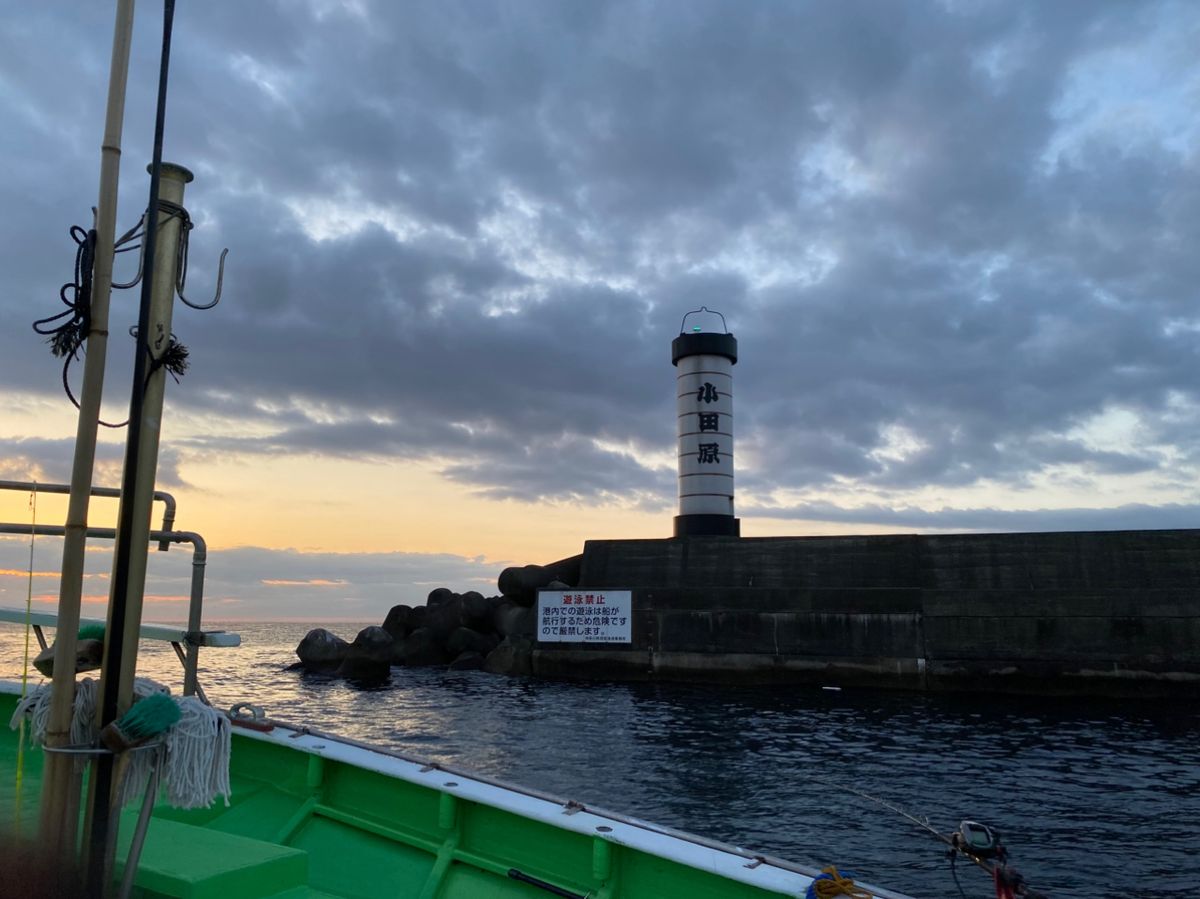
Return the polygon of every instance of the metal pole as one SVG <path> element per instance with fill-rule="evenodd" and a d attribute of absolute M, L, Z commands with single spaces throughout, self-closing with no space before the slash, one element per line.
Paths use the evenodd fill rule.
<path fill-rule="evenodd" d="M 119 523 L 118 545 L 128 537 L 129 553 L 129 566 L 124 598 L 125 617 L 124 652 L 120 659 L 116 704 L 121 714 L 131 705 L 147 567 L 147 552 L 143 549 L 148 539 L 157 466 L 167 371 L 159 366 L 146 376 L 140 414 L 135 483 L 131 499 L 123 494 L 121 506 L 132 506 L 131 520 Z M 177 253 L 182 221 L 176 212 L 183 209 L 184 185 L 194 178 L 187 168 L 163 162 L 160 168 L 160 209 L 147 217 L 157 225 L 160 251 L 151 272 L 144 276 L 152 282 L 147 331 L 139 330 L 138 342 L 152 358 L 161 358 L 170 345 L 173 304 L 176 280 Z M 113 679 L 109 676 L 105 690 L 113 687 Z"/>
<path fill-rule="evenodd" d="M 135 515 L 134 499 L 137 491 L 143 408 L 149 364 L 145 345 L 155 340 L 150 321 L 151 293 L 155 261 L 163 137 L 174 0 L 165 0 L 162 47 L 150 187 L 144 243 L 145 257 L 138 329 L 138 349 L 135 356 L 129 422 L 118 524 L 119 539 L 116 546 L 101 680 L 99 718 L 102 727 L 118 718 L 118 697 L 127 692 L 118 680 L 123 670 L 122 656 L 125 649 L 126 617 L 125 599 L 129 591 Z M 95 763 L 89 803 L 89 833 L 86 889 L 90 898 L 102 896 L 108 883 L 108 862 L 115 839 L 115 827 L 110 828 L 111 791 L 113 786 L 113 759 L 102 755 Z M 136 630 L 130 651 L 136 652 Z"/>
<path fill-rule="evenodd" d="M 193 554 L 188 615 L 188 647 L 186 653 L 178 644 L 172 643 L 184 669 L 183 695 L 197 695 L 206 704 L 210 704 L 198 681 L 198 655 L 201 642 L 202 613 L 207 555 L 206 541 L 200 534 L 184 531 L 176 532 L 164 528 L 158 531 L 151 531 L 147 536 L 147 541 L 157 541 L 160 547 L 174 542 L 189 543 L 193 546 Z M 37 536 L 63 537 L 66 530 L 60 525 L 38 525 L 32 526 L 0 522 L 0 534 L 20 534 L 31 533 Z M 86 536 L 97 539 L 116 539 L 117 531 L 112 528 L 88 527 Z M 42 649 L 46 648 L 40 625 L 33 625 Z"/>
<path fill-rule="evenodd" d="M 199 643 L 194 638 L 201 628 L 202 602 L 206 561 L 206 547 L 201 540 L 194 543 L 188 624 L 189 637 L 184 677 L 183 694 L 187 696 L 199 693 L 202 700 L 207 701 L 198 685 L 198 665 Z"/>
<path fill-rule="evenodd" d="M 0 480 L 0 490 L 30 491 L 36 488 L 40 493 L 55 494 L 68 494 L 71 490 L 70 485 L 52 484 L 6 480 Z M 162 524 L 160 529 L 164 531 L 172 531 L 174 527 L 177 503 L 172 494 L 156 489 L 153 495 L 154 500 L 164 502 L 164 507 Z M 92 486 L 90 490 L 91 496 L 120 498 L 120 489 Z M 163 542 L 158 545 L 159 551 L 168 551 L 170 542 Z"/>
<path fill-rule="evenodd" d="M 104 134 L 102 142 L 93 287 L 71 483 L 62 566 L 58 614 L 60 625 L 58 630 L 50 708 L 45 738 L 48 748 L 62 747 L 69 744 L 75 681 L 75 645 L 80 615 L 88 512 L 106 357 L 122 132 L 135 0 L 117 0 Z M 46 752 L 41 803 L 40 838 L 50 857 L 74 857 L 80 787 L 70 757 Z"/>

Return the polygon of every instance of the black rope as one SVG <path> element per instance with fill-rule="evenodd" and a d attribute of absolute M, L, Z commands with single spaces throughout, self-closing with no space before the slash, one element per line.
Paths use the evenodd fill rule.
<path fill-rule="evenodd" d="M 91 330 L 91 309 L 97 233 L 95 229 L 85 230 L 79 226 L 72 226 L 69 233 L 77 245 L 74 280 L 63 285 L 60 291 L 60 299 L 69 308 L 57 314 L 35 321 L 32 326 L 36 333 L 46 336 L 53 356 L 64 359 L 62 371 L 62 384 L 66 395 L 77 410 L 81 407 L 70 386 L 69 373 L 72 362 L 79 358 Z M 98 418 L 99 425 L 110 428 L 121 428 L 129 422 L 111 423 Z"/>
<path fill-rule="evenodd" d="M 126 597 L 130 587 L 133 549 L 128 539 L 118 540 L 114 550 L 112 586 L 102 677 L 108 685 L 102 691 L 98 721 L 105 726 L 118 718 L 118 688 L 125 645 Z M 90 795 L 86 819 L 91 823 L 83 843 L 87 848 L 86 899 L 100 899 L 108 890 L 108 878 L 105 873 L 110 840 L 114 843 L 117 834 L 110 815 L 114 768 L 112 756 L 100 756 L 89 774 Z M 147 213 L 156 215 L 159 197 L 168 72 L 175 0 L 164 0 L 163 32 L 149 195 Z M 144 396 L 145 359 L 140 352 L 135 354 L 129 414 L 130 422 L 122 481 L 122 495 L 130 498 L 134 495 L 139 462 L 139 452 Z M 155 263 L 157 229 L 147 222 L 146 235 L 146 269 L 139 308 L 138 328 L 143 340 L 149 330 L 150 280 Z M 134 503 L 121 502 L 117 529 L 128 537 L 133 531 Z"/>
<path fill-rule="evenodd" d="M 70 390 L 68 375 L 71 363 L 77 359 L 91 329 L 91 308 L 95 247 L 97 235 L 95 229 L 85 231 L 81 226 L 72 226 L 69 233 L 77 245 L 73 281 L 64 284 L 60 290 L 60 299 L 67 308 L 58 314 L 35 321 L 32 326 L 36 333 L 45 336 L 55 357 L 64 359 L 62 378 L 65 391 L 77 409 L 80 405 Z"/>
<path fill-rule="evenodd" d="M 81 407 L 70 386 L 69 373 L 72 362 L 80 357 L 91 329 L 91 309 L 97 232 L 73 225 L 69 232 L 77 245 L 74 280 L 63 285 L 59 296 L 67 308 L 58 314 L 34 321 L 33 330 L 46 337 L 54 357 L 63 358 L 62 381 L 65 394 L 77 410 Z M 165 369 L 178 384 L 188 368 L 188 350 L 172 333 L 165 348 L 157 354 L 149 345 L 143 345 L 150 359 L 146 381 L 159 369 Z M 180 219 L 180 237 L 176 248 L 177 282 L 180 286 L 185 282 L 188 262 L 189 233 L 195 226 L 184 206 L 160 199 L 157 211 Z M 124 253 L 140 249 L 145 238 L 145 216 L 114 243 L 114 253 Z M 119 428 L 128 425 L 128 420 L 114 424 L 98 418 L 99 425 L 109 428 Z M 130 284 L 112 284 L 117 288 L 130 288 L 142 277 L 141 271 Z M 206 308 L 190 302 L 180 296 L 184 303 L 193 308 Z M 130 329 L 131 336 L 137 338 L 137 326 Z"/>
<path fill-rule="evenodd" d="M 95 246 L 97 235 L 94 229 L 86 231 L 81 226 L 72 226 L 69 233 L 77 245 L 74 280 L 63 285 L 60 291 L 60 298 L 67 309 L 55 315 L 35 321 L 32 326 L 35 332 L 46 336 L 53 355 L 59 357 L 74 358 L 87 335 L 90 325 L 90 315 Z M 52 324 L 68 316 L 69 320 L 57 325 Z"/>
<path fill-rule="evenodd" d="M 162 369 L 172 376 L 176 383 L 180 383 L 180 379 L 187 371 L 189 364 L 189 351 L 172 332 L 166 340 L 165 345 L 156 356 L 155 348 L 150 346 L 148 342 L 142 342 L 142 348 L 147 353 L 149 360 L 144 386 L 148 386 L 151 378 L 155 372 Z M 135 326 L 130 328 L 130 335 L 136 340 L 138 336 L 138 330 Z M 156 343 L 162 343 L 161 339 Z"/>
<path fill-rule="evenodd" d="M 177 384 L 180 383 L 180 378 L 186 373 L 188 366 L 188 356 L 189 352 L 186 346 L 177 341 L 172 333 L 166 348 L 161 355 L 152 360 L 148 377 L 161 368 L 171 375 Z"/>
<path fill-rule="evenodd" d="M 957 852 L 952 850 L 948 853 L 950 861 L 950 868 L 953 879 L 958 889 L 962 899 L 968 899 L 959 881 L 956 870 L 956 862 Z"/>

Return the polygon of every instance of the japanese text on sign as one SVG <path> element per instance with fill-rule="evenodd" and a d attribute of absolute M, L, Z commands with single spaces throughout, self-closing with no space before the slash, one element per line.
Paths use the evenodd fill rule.
<path fill-rule="evenodd" d="M 632 591 L 573 591 L 538 591 L 538 641 L 543 642 L 573 642 L 630 643 L 632 639 Z"/>

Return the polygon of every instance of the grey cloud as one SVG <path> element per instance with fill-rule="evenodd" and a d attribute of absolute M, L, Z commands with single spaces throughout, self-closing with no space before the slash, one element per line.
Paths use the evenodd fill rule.
<path fill-rule="evenodd" d="M 315 553 L 247 547 L 209 550 L 205 583 L 205 619 L 210 622 L 221 618 L 382 620 L 392 604 L 423 604 L 433 587 L 446 586 L 458 591 L 477 590 L 487 595 L 496 594 L 496 577 L 510 562 L 432 553 Z M 169 553 L 150 553 L 146 590 L 149 597 L 188 597 L 191 583 L 191 555 L 186 547 L 174 547 Z M 85 592 L 107 594 L 111 551 L 88 553 Z M 24 573 L 29 563 L 28 539 L 0 537 L 0 568 Z M 61 541 L 43 539 L 36 544 L 35 571 L 57 571 L 60 561 Z M 25 577 L 0 575 L 0 605 L 15 607 L 25 601 Z M 155 603 L 147 612 L 148 619 L 186 620 L 186 603 Z M 37 592 L 57 595 L 57 580 L 37 578 Z"/>
<path fill-rule="evenodd" d="M 74 460 L 75 439 L 50 439 L 25 437 L 12 439 L 0 439 L 0 479 L 55 484 L 69 484 Z M 93 484 L 103 487 L 120 487 L 125 453 L 124 444 L 101 442 L 95 448 Z M 186 484 L 180 474 L 180 451 L 176 446 L 166 445 L 160 448 L 158 460 L 157 484 L 160 489 L 170 489 Z"/>
<path fill-rule="evenodd" d="M 1146 530 L 1180 528 L 1195 528 L 1200 521 L 1200 504 L 1129 504 L 1113 507 L 1091 508 L 1054 508 L 1006 510 L 990 508 L 963 509 L 947 508 L 929 510 L 916 507 L 869 505 L 845 507 L 830 503 L 805 503 L 787 506 L 764 504 L 742 509 L 742 515 L 757 515 L 778 519 L 912 529 L 916 531 L 941 530 L 991 532 L 1091 531 L 1100 530 Z"/>
<path fill-rule="evenodd" d="M 449 479 L 471 485 L 482 495 L 497 499 L 514 499 L 529 502 L 601 502 L 645 506 L 663 506 L 662 499 L 670 495 L 672 475 L 666 472 L 649 470 L 626 453 L 604 450 L 577 438 L 565 436 L 557 440 L 537 442 L 521 450 L 516 449 L 502 456 L 483 457 L 470 463 L 461 463 L 446 467 L 442 473 Z"/>
<path fill-rule="evenodd" d="M 1077 465 L 1086 478 L 1145 472 L 1182 482 L 1196 438 L 1195 331 L 1190 331 L 1200 264 L 1187 239 L 1200 223 L 1195 156 L 1156 134 L 1087 133 L 1048 163 L 1082 67 L 1117 49 L 1136 56 L 1200 25 L 1192 6 L 1170 2 L 922 5 L 842 3 L 818 9 L 673 2 L 483 7 L 455 3 L 368 7 L 367 19 L 278 3 L 180 12 L 167 155 L 195 168 L 192 282 L 203 293 L 219 246 L 232 246 L 223 305 L 204 315 L 181 309 L 176 330 L 193 351 L 193 370 L 169 398 L 188 410 L 271 422 L 279 432 L 266 442 L 219 432 L 178 452 L 229 450 L 439 458 L 446 476 L 495 497 L 667 497 L 665 475 L 603 444 L 669 452 L 673 431 L 668 345 L 683 312 L 702 304 L 725 310 L 738 336 L 739 479 L 757 493 L 854 479 L 891 491 L 992 481 L 1018 489 L 1053 466 Z M 52 67 L 29 49 L 57 33 L 70 48 L 109 28 L 97 10 L 69 23 L 42 7 L 22 14 L 23 30 L 0 38 L 0 112 L 18 124 L 0 147 L 10 177 L 0 181 L 0 202 L 21 212 L 0 222 L 0 306 L 10 318 L 28 318 L 33 298 L 48 311 L 71 263 L 64 227 L 92 202 L 99 111 L 77 89 L 106 64 L 102 53 L 56 56 Z M 0 332 L 5 387 L 54 391 L 57 367 L 19 326 Z M 1144 423 L 1136 448 L 1094 446 L 1070 435 L 1112 407 L 1134 410 Z M 146 157 L 152 84 L 143 77 L 132 86 L 126 160 Z M 294 210 L 374 217 L 321 241 L 304 232 Z M 145 200 L 140 164 L 126 166 L 121 223 Z M 128 348 L 114 340 L 113 406 L 127 384 Z M 899 459 L 885 453 L 894 427 L 914 435 L 923 445 Z M 136 67 L 148 72 L 151 27 L 143 21 Z M 1179 55 L 1179 81 L 1200 77 L 1196 62 Z M 131 319 L 132 300 L 120 298 L 115 321 Z"/>

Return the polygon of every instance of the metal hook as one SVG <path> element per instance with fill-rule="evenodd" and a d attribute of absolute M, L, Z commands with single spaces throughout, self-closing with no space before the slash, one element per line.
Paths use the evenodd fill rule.
<path fill-rule="evenodd" d="M 126 283 L 111 282 L 111 287 L 115 289 L 128 289 L 139 283 L 142 278 L 144 270 L 144 252 L 145 242 L 144 237 L 138 245 L 139 253 L 137 274 L 132 280 Z M 121 252 L 126 252 L 119 249 L 121 245 L 131 239 L 144 224 L 146 216 L 143 216 L 137 225 L 130 229 L 114 243 L 114 257 Z"/>
<path fill-rule="evenodd" d="M 209 303 L 201 305 L 188 300 L 184 294 L 184 285 L 186 277 L 186 266 L 180 266 L 176 285 L 177 293 L 181 301 L 193 309 L 202 310 L 210 309 L 219 303 L 222 292 L 224 268 L 226 256 L 229 251 L 228 248 L 224 248 L 220 256 L 215 296 Z"/>

